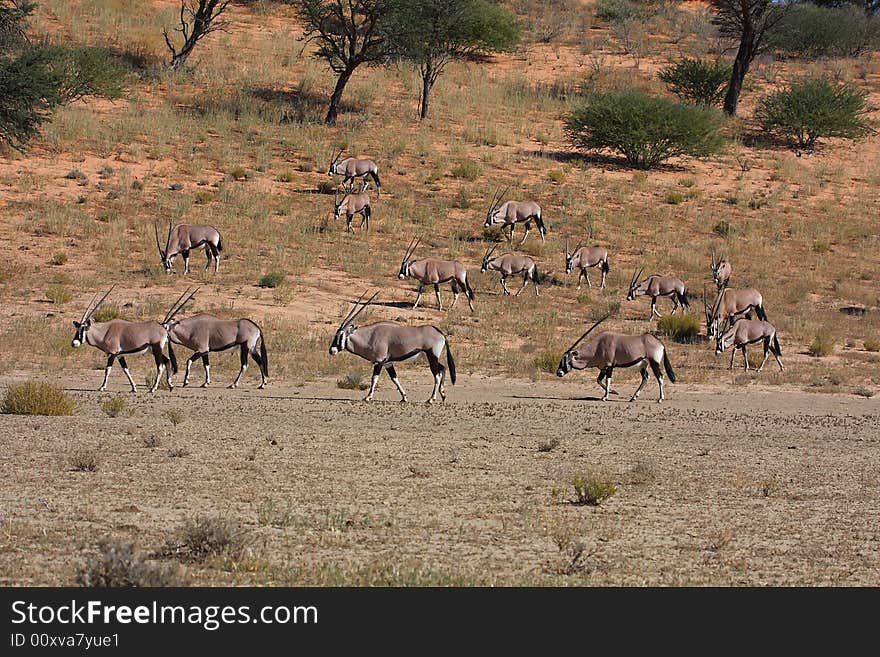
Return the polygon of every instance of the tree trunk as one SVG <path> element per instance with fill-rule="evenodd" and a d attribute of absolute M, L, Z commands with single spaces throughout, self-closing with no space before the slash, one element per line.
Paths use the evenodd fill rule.
<path fill-rule="evenodd" d="M 420 119 L 424 119 L 428 117 L 429 103 L 429 96 L 432 86 L 430 73 L 423 73 L 422 77 L 423 85 L 420 107 Z"/>
<path fill-rule="evenodd" d="M 327 114 L 325 118 L 325 123 L 329 125 L 335 125 L 337 118 L 339 106 L 344 89 L 353 72 L 354 68 L 346 68 L 339 76 L 331 98 Z"/>
<path fill-rule="evenodd" d="M 754 45 L 755 35 L 752 29 L 745 29 L 742 34 L 739 47 L 733 67 L 730 82 L 724 99 L 723 110 L 727 114 L 733 117 L 736 113 L 739 99 L 744 79 L 755 54 Z"/>

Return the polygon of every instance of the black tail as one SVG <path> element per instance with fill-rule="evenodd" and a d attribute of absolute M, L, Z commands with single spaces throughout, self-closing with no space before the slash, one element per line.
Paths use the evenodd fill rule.
<path fill-rule="evenodd" d="M 167 345 L 168 349 L 168 353 L 171 364 L 172 371 L 174 374 L 178 374 L 178 365 L 177 361 L 176 356 L 172 348 L 172 344 L 170 340 L 169 340 Z"/>
<path fill-rule="evenodd" d="M 540 283 L 540 276 L 537 265 L 535 263 L 533 270 L 531 278 L 532 282 L 536 284 Z"/>
<path fill-rule="evenodd" d="M 468 297 L 472 302 L 475 298 L 475 294 L 471 286 L 467 277 L 465 277 L 465 290 Z"/>
<path fill-rule="evenodd" d="M 681 305 L 685 308 L 689 308 L 689 301 L 686 290 L 681 293 L 677 293 L 677 296 Z"/>
<path fill-rule="evenodd" d="M 602 271 L 605 275 L 606 274 L 610 271 L 610 268 L 607 257 L 602 263 Z"/>
<path fill-rule="evenodd" d="M 381 182 L 377 172 L 370 172 L 370 174 L 369 174 L 374 180 L 376 184 L 379 189 L 381 188 Z"/>
<path fill-rule="evenodd" d="M 218 238 L 218 242 L 216 247 L 218 252 L 219 252 L 223 251 L 222 240 L 222 236 L 221 236 L 219 237 Z"/>
<path fill-rule="evenodd" d="M 773 338 L 773 346 L 776 355 L 781 357 L 781 350 L 776 333 L 774 333 Z"/>
<path fill-rule="evenodd" d="M 455 364 L 452 352 L 450 346 L 450 344 L 447 337 L 446 342 L 446 351 L 447 363 L 451 381 L 454 386 L 456 382 L 456 373 Z"/>
<path fill-rule="evenodd" d="M 541 235 L 544 236 L 546 235 L 546 230 L 544 222 L 540 216 L 535 216 L 535 221 Z"/>
<path fill-rule="evenodd" d="M 759 319 L 763 321 L 767 321 L 767 316 L 763 306 L 756 306 L 755 309 L 757 315 Z"/>
<path fill-rule="evenodd" d="M 663 360 L 663 364 L 668 378 L 672 383 L 676 383 L 676 376 L 674 371 L 668 358 L 667 350 L 664 347 Z"/>
<path fill-rule="evenodd" d="M 268 365 L 267 353 L 264 336 L 263 336 L 261 331 L 260 340 L 260 349 L 261 365 L 264 377 L 268 378 L 269 374 Z"/>

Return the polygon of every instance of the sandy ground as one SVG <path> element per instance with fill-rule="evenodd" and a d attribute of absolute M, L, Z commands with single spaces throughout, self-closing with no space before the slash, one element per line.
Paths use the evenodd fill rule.
<path fill-rule="evenodd" d="M 614 378 L 619 400 L 601 404 L 593 375 L 574 373 L 581 385 L 554 381 L 531 382 L 461 376 L 445 405 L 425 406 L 431 379 L 420 367 L 407 366 L 400 373 L 413 402 L 400 404 L 388 379 L 382 381 L 374 404 L 358 402 L 362 392 L 337 389 L 333 381 L 296 386 L 284 383 L 256 391 L 252 370 L 244 390 L 192 389 L 130 395 L 120 371 L 111 387 L 127 399 L 133 414 L 110 419 L 101 411 L 100 372 L 66 373 L 60 381 L 77 400 L 78 414 L 69 418 L 0 416 L 2 479 L 0 483 L 0 584 L 72 584 L 77 568 L 102 535 L 129 538 L 146 550 L 156 550 L 182 521 L 201 512 L 243 522 L 250 535 L 254 557 L 246 567 L 187 566 L 196 583 L 411 583 L 681 585 L 880 585 L 880 405 L 877 400 L 752 386 L 748 390 L 672 385 L 667 403 L 657 404 L 653 382 L 635 405 L 623 402 L 636 384 L 634 373 Z M 599 471 L 615 482 L 617 493 L 598 508 L 570 504 L 572 475 Z M 567 575 L 559 536 L 582 542 L 586 548 L 579 567 Z M 74 471 L 69 457 L 82 448 L 97 450 L 99 466 L 96 472 Z M 269 526 L 266 509 L 285 514 L 281 528 Z M 186 419 L 174 426 L 166 414 L 169 409 L 181 410 Z M 144 438 L 159 436 L 159 447 L 144 447 Z M 554 439 L 560 444 L 545 453 L 537 447 Z"/>

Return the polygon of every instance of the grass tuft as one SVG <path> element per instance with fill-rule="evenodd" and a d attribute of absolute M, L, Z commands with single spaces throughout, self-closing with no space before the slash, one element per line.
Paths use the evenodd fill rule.
<path fill-rule="evenodd" d="M 97 554 L 90 556 L 78 571 L 75 580 L 76 584 L 83 587 L 105 588 L 116 587 L 158 587 L 181 586 L 188 584 L 187 579 L 176 568 L 148 561 L 146 555 L 136 550 L 133 543 L 117 539 L 103 538 L 99 541 Z"/>
<path fill-rule="evenodd" d="M 582 475 L 576 475 L 572 477 L 571 484 L 574 488 L 575 498 L 571 500 L 572 504 L 579 505 L 598 506 L 604 501 L 608 499 L 616 493 L 616 486 L 612 481 L 597 473 L 589 473 Z"/>
<path fill-rule="evenodd" d="M 8 385 L 1 409 L 3 414 L 53 416 L 70 416 L 75 412 L 75 405 L 68 395 L 59 387 L 51 383 L 35 381 L 29 381 Z"/>

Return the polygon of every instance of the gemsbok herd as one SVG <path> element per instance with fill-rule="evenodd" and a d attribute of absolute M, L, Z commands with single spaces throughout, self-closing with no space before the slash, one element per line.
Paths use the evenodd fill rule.
<path fill-rule="evenodd" d="M 74 321 L 73 348 L 89 344 L 108 356 L 100 391 L 105 391 L 114 362 L 118 360 L 134 393 L 138 389 L 125 361 L 128 355 L 151 352 L 157 371 L 149 392 L 156 392 L 163 375 L 170 390 L 179 368 L 173 345 L 189 349 L 182 386 L 189 385 L 191 365 L 200 358 L 204 368 L 203 388 L 211 384 L 209 354 L 238 348 L 241 368 L 229 388 L 238 387 L 251 357 L 260 369 L 260 390 L 266 386 L 269 374 L 266 340 L 262 330 L 251 318 L 223 319 L 205 313 L 178 319 L 200 288 L 188 289 L 173 303 L 161 321 L 129 321 L 117 318 L 95 322 L 92 318 L 116 286 L 112 286 L 99 300 L 96 293 L 79 321 Z M 346 350 L 372 363 L 372 381 L 364 401 L 372 401 L 382 370 L 386 371 L 405 402 L 407 398 L 394 365 L 422 357 L 426 358 L 434 381 L 429 403 L 446 399 L 445 383 L 447 370 L 452 384 L 456 381 L 455 364 L 447 336 L 432 325 L 411 326 L 385 320 L 359 326 L 354 322 L 379 295 L 362 293 L 335 332 L 329 350 L 331 356 Z M 715 355 L 731 349 L 730 369 L 737 350 L 742 352 L 745 370 L 750 368 L 746 347 L 760 343 L 763 350 L 759 373 L 772 353 L 782 372 L 781 351 L 775 327 L 769 323 L 761 293 L 754 288 L 730 288 L 733 269 L 723 253 L 718 260 L 712 253 L 709 271 L 718 292 L 712 304 L 702 290 L 707 339 L 715 341 Z M 555 374 L 561 378 L 573 369 L 597 368 L 604 401 L 608 401 L 614 368 L 638 368 L 642 379 L 629 401 L 636 400 L 653 372 L 659 387 L 659 401 L 665 400 L 664 375 L 674 384 L 676 376 L 663 343 L 652 332 L 633 335 L 606 330 L 590 336 L 610 315 L 593 323 L 561 357 Z M 334 218 L 346 217 L 346 231 L 354 231 L 353 215 L 361 214 L 361 230 L 369 232 L 372 207 L 367 189 L 372 180 L 379 198 L 381 187 L 378 167 L 372 159 L 352 157 L 340 160 L 342 150 L 332 158 L 327 174 L 342 177 L 334 192 Z M 398 279 L 412 278 L 419 284 L 412 308 L 419 306 L 425 286 L 433 286 L 439 311 L 443 309 L 439 285 L 449 283 L 453 294 L 452 309 L 463 291 L 473 314 L 475 294 L 465 265 L 455 260 L 413 257 L 422 240 L 415 236 L 406 248 L 398 273 Z M 162 268 L 172 274 L 178 254 L 188 275 L 190 251 L 203 247 L 207 256 L 206 272 L 212 263 L 216 275 L 223 246 L 220 232 L 211 225 L 169 224 L 163 248 L 158 223 L 153 226 Z M 547 232 L 541 207 L 534 200 L 502 202 L 508 189 L 493 193 L 483 229 L 499 226 L 510 244 L 516 223 L 524 224 L 523 245 L 534 221 L 543 242 Z M 642 296 L 651 298 L 649 321 L 663 316 L 657 310 L 657 297 L 670 297 L 673 315 L 691 305 L 685 283 L 677 276 L 653 274 L 643 279 L 641 268 L 630 279 L 626 301 Z M 479 271 L 500 273 L 501 296 L 511 295 L 506 278 L 521 274 L 523 283 L 513 296 L 518 296 L 531 281 L 537 298 L 541 279 L 536 260 L 529 255 L 510 253 L 495 255 L 497 243 L 486 249 Z M 600 291 L 606 289 L 606 278 L 610 271 L 608 251 L 604 247 L 579 244 L 572 252 L 567 236 L 563 254 L 566 275 L 578 271 L 577 290 L 585 279 L 591 289 L 589 269 L 598 268 L 601 273 Z M 361 191 L 354 192 L 355 178 L 361 181 Z M 445 349 L 446 367 L 440 362 Z"/>

